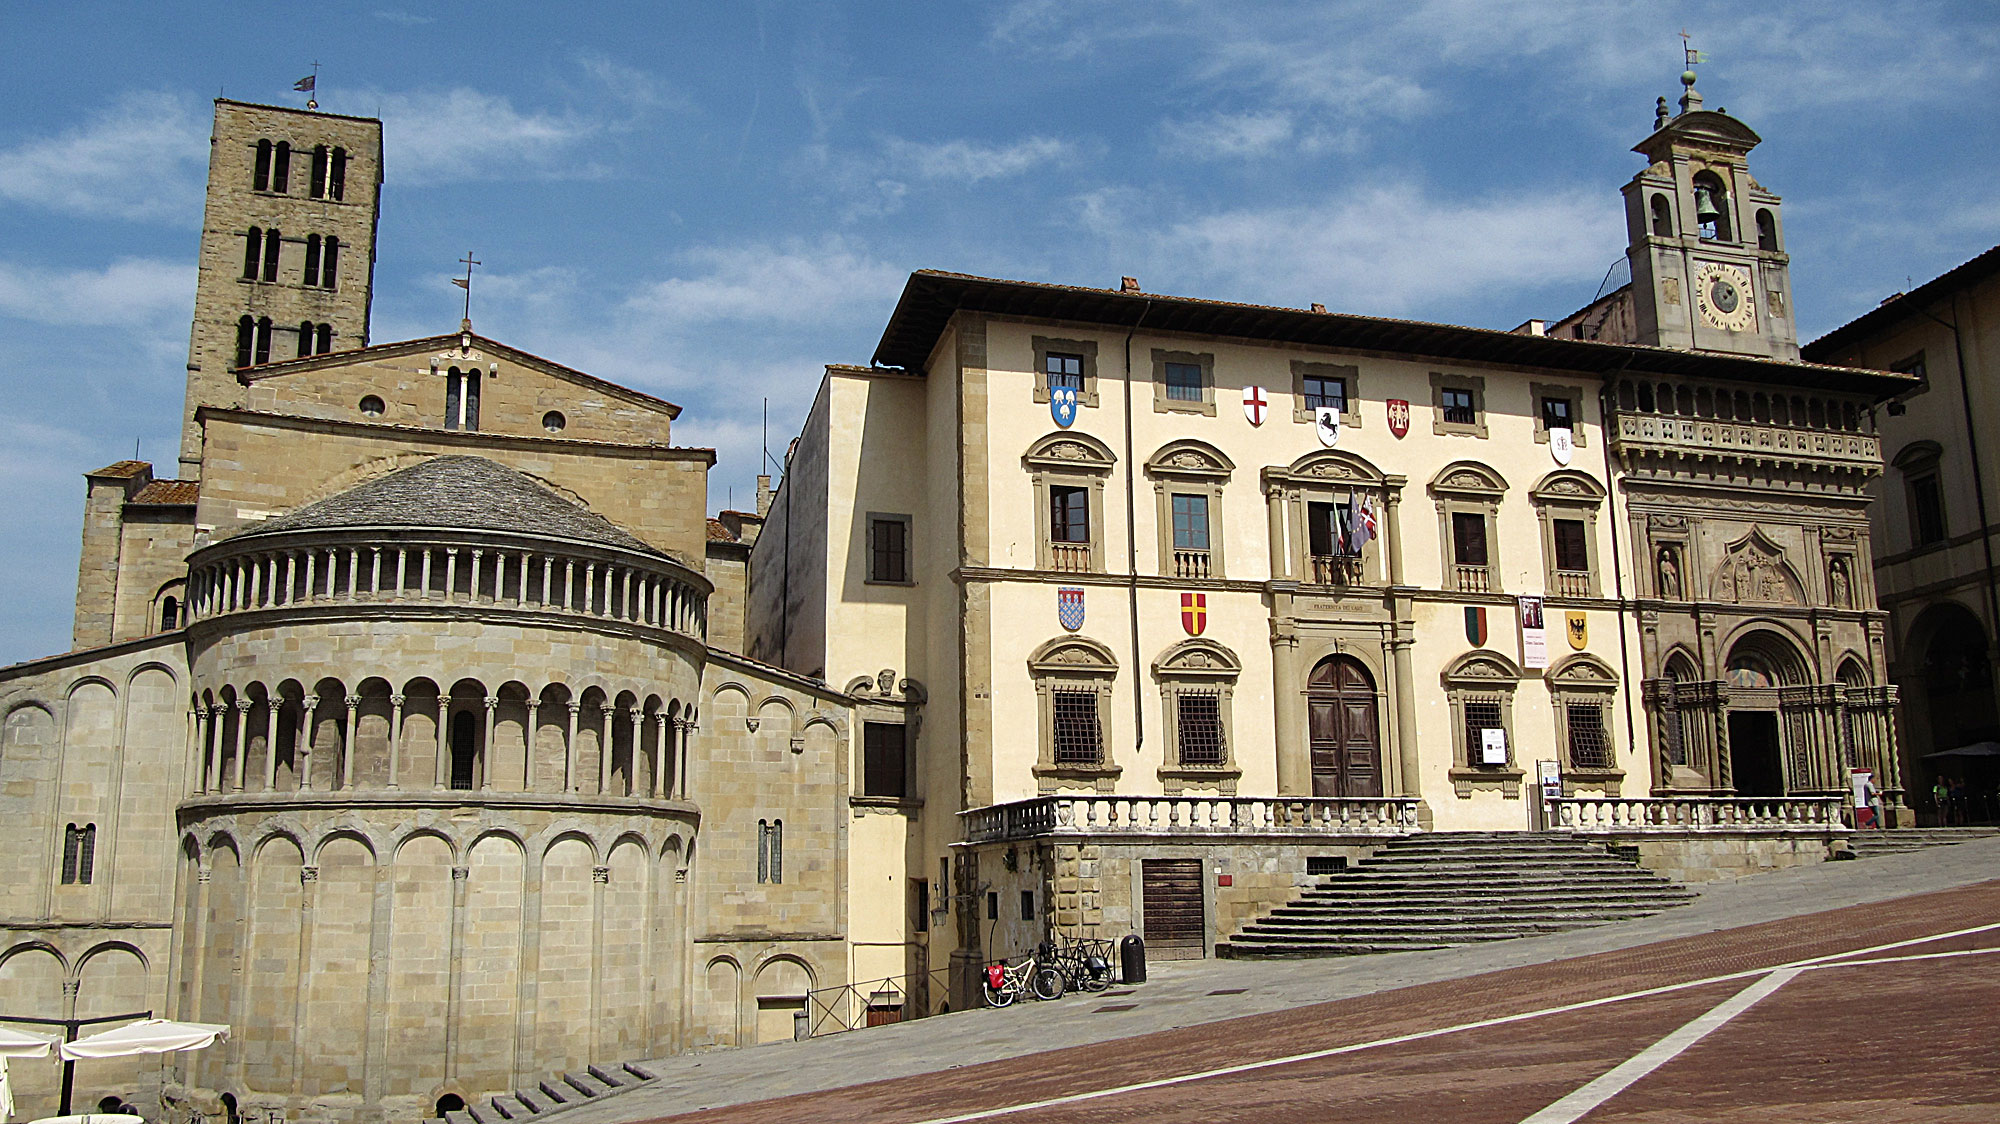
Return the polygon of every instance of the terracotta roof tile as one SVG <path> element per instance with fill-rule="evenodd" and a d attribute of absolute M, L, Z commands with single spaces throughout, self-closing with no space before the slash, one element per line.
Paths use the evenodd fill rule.
<path fill-rule="evenodd" d="M 137 460 L 124 460 L 85 474 L 90 477 L 96 477 L 128 479 L 149 471 L 152 467 L 150 463 Z"/>
<path fill-rule="evenodd" d="M 706 521 L 707 538 L 712 541 L 737 541 L 737 537 L 731 533 L 721 520 L 709 517 Z"/>
<path fill-rule="evenodd" d="M 128 502 L 134 504 L 169 505 L 180 506 L 197 504 L 200 482 L 188 480 L 169 479 L 152 481 L 139 490 Z"/>

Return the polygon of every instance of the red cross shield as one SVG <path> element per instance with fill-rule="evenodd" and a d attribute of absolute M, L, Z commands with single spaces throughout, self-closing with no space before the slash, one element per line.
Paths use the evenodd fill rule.
<path fill-rule="evenodd" d="M 1251 385 L 1243 388 L 1243 407 L 1246 418 L 1253 427 L 1262 425 L 1267 415 L 1268 401 L 1264 387 Z"/>

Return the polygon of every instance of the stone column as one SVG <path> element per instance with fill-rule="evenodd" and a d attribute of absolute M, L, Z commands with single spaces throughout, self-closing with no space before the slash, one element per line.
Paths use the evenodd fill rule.
<path fill-rule="evenodd" d="M 302 885 L 298 957 L 298 976 L 294 996 L 292 1079 L 294 1089 L 306 1088 L 305 1069 L 307 1061 L 307 1013 L 309 992 L 312 975 L 309 969 L 314 924 L 318 870 L 316 865 L 305 865 L 300 869 Z"/>
<path fill-rule="evenodd" d="M 400 788 L 401 749 L 403 708 L 407 697 L 401 693 L 391 694 L 392 711 L 389 735 L 389 747 L 387 788 Z"/>
<path fill-rule="evenodd" d="M 205 742 L 203 735 L 203 721 L 199 707 L 191 706 L 188 710 L 184 746 L 184 771 L 183 776 L 184 794 L 198 793 L 205 779 L 205 763 L 201 756 Z"/>
<path fill-rule="evenodd" d="M 615 735 L 614 719 L 615 707 L 607 704 L 600 707 L 600 747 L 598 767 L 599 795 L 605 794 L 609 791 L 610 768 Z M 607 583 L 606 591 L 607 601 L 612 590 Z"/>
<path fill-rule="evenodd" d="M 449 740 L 447 720 L 450 696 L 441 692 L 438 698 L 436 731 L 437 745 L 434 772 L 434 790 L 445 790 L 449 777 Z"/>
<path fill-rule="evenodd" d="M 480 790 L 489 792 L 492 788 L 494 754 L 493 749 L 499 698 L 493 695 L 484 696 L 485 721 L 484 738 L 478 760 L 480 767 Z"/>
<path fill-rule="evenodd" d="M 354 785 L 354 767 L 358 738 L 358 705 L 361 700 L 359 695 L 350 694 L 345 697 L 346 721 L 341 754 L 342 765 L 341 786 L 342 790 L 351 790 Z"/>
<path fill-rule="evenodd" d="M 626 790 L 626 795 L 648 795 L 650 792 L 642 792 L 638 782 L 637 771 L 643 755 L 643 738 L 642 729 L 643 713 L 635 706 L 629 710 L 630 751 L 628 755 L 628 772 Z M 649 776 L 647 786 L 650 790 L 651 780 Z"/>
<path fill-rule="evenodd" d="M 539 698 L 531 697 L 524 701 L 523 746 L 523 792 L 533 791 L 534 775 L 534 751 L 539 715 Z"/>
<path fill-rule="evenodd" d="M 237 748 L 234 764 L 233 790 L 239 792 L 243 791 L 245 784 L 248 743 L 248 725 L 251 702 L 246 698 L 236 702 L 235 732 Z"/>
<path fill-rule="evenodd" d="M 220 715 L 226 714 L 228 708 L 223 704 L 215 704 L 210 707 L 209 728 L 209 736 L 212 742 L 212 749 L 209 755 L 207 769 L 207 792 L 222 792 L 225 781 L 221 771 L 221 756 L 224 746 L 225 732 Z"/>
<path fill-rule="evenodd" d="M 567 742 L 565 752 L 565 789 L 571 792 L 580 792 L 580 779 L 578 775 L 578 746 L 577 741 L 581 703 L 571 702 L 568 706 L 569 717 Z"/>
<path fill-rule="evenodd" d="M 681 724 L 681 735 L 679 739 L 679 766 L 677 777 L 682 799 L 692 799 L 691 754 L 690 743 L 699 726 L 693 720 L 684 720 Z"/>
<path fill-rule="evenodd" d="M 202 1007 L 207 945 L 211 870 L 205 858 L 199 860 L 195 875 L 193 932 L 186 935 L 191 952 L 188 958 L 186 992 L 181 1006 L 183 1019 L 199 1021 L 204 1013 Z"/>
<path fill-rule="evenodd" d="M 608 866 L 598 865 L 592 869 L 592 907 L 591 956 L 589 984 L 590 1012 L 589 1057 L 601 1056 L 602 1027 L 604 1022 L 603 983 L 604 940 L 604 914 L 609 872 Z M 607 585 L 607 600 L 611 590 Z"/>
<path fill-rule="evenodd" d="M 300 729 L 295 745 L 295 770 L 299 791 L 311 790 L 311 762 L 313 718 L 318 700 L 316 696 L 308 695 L 303 698 Z"/>
<path fill-rule="evenodd" d="M 1284 494 L 1281 488 L 1273 484 L 1267 484 L 1265 490 L 1270 560 L 1270 572 L 1273 580 L 1288 580 L 1292 578 L 1291 567 L 1291 551 L 1287 549 L 1284 519 Z M 1280 792 L 1284 790 L 1281 782 Z"/>
<path fill-rule="evenodd" d="M 430 588 L 430 581 L 433 557 L 433 549 L 427 546 L 421 549 L 420 570 L 421 596 L 427 600 L 431 595 Z"/>
<path fill-rule="evenodd" d="M 349 586 L 347 594 L 351 601 L 359 598 L 359 548 L 349 548 L 347 552 L 348 560 L 348 574 Z"/>
<path fill-rule="evenodd" d="M 583 611 L 588 614 L 595 615 L 595 585 L 598 566 L 595 562 L 586 564 L 584 579 L 584 596 Z"/>
<path fill-rule="evenodd" d="M 1419 749 L 1412 653 L 1414 625 L 1406 620 L 1396 622 L 1390 643 L 1395 694 L 1398 763 L 1401 776 L 1400 795 L 1422 799 L 1421 760 Z M 1428 821 L 1428 813 L 1420 804 L 1419 815 Z"/>
<path fill-rule="evenodd" d="M 1383 491 L 1384 505 L 1385 544 L 1388 563 L 1388 581 L 1393 586 L 1404 585 L 1404 555 L 1400 529 L 1400 490 L 1385 487 Z"/>
<path fill-rule="evenodd" d="M 1305 702 L 1301 690 L 1298 664 L 1299 640 L 1290 622 L 1272 621 L 1272 634 L 1275 716 L 1276 720 L 1278 795 L 1283 796 L 1312 796 L 1310 749 L 1300 725 Z"/>
<path fill-rule="evenodd" d="M 483 549 L 473 549 L 471 553 L 470 575 L 468 589 L 468 602 L 475 603 L 479 602 L 483 555 Z"/>
<path fill-rule="evenodd" d="M 266 705 L 267 714 L 266 731 L 265 763 L 263 773 L 263 791 L 275 791 L 275 781 L 279 736 L 279 721 L 282 704 L 282 696 L 267 696 Z"/>
<path fill-rule="evenodd" d="M 444 599 L 449 602 L 455 598 L 455 577 L 459 552 L 458 548 L 446 548 L 446 568 L 444 592 Z"/>
<path fill-rule="evenodd" d="M 457 1079 L 459 1068 L 458 1037 L 464 975 L 464 947 L 469 867 L 455 866 L 451 868 L 452 900 L 449 939 L 449 953 L 447 1010 L 444 1022 L 445 1048 L 445 1078 L 447 1082 Z"/>
<path fill-rule="evenodd" d="M 665 744 L 667 737 L 667 729 L 664 716 L 659 714 L 646 715 L 646 726 L 652 730 L 651 771 L 645 796 L 654 797 L 670 795 L 662 770 L 662 764 L 666 759 Z"/>
<path fill-rule="evenodd" d="M 540 606 L 546 610 L 550 602 L 550 593 L 553 576 L 553 556 L 544 555 L 543 560 L 543 579 L 540 594 Z"/>

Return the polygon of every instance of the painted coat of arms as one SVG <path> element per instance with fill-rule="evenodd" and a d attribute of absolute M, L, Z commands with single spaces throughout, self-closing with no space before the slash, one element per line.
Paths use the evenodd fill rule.
<path fill-rule="evenodd" d="M 1386 402 L 1388 425 L 1393 435 L 1400 439 L 1407 434 L 1410 422 L 1410 405 L 1407 400 L 1391 399 Z"/>
<path fill-rule="evenodd" d="M 1246 418 L 1253 427 L 1261 426 L 1267 417 L 1268 401 L 1264 387 L 1251 385 L 1243 388 L 1243 407 Z"/>
<path fill-rule="evenodd" d="M 1200 636 L 1205 629 L 1207 615 L 1206 598 L 1205 593 L 1181 593 L 1181 617 L 1184 630 L 1189 636 Z"/>
<path fill-rule="evenodd" d="M 1070 632 L 1080 631 L 1085 619 L 1085 610 L 1084 589 L 1077 587 L 1059 587 L 1057 591 L 1057 604 L 1058 620 L 1061 627 Z"/>
<path fill-rule="evenodd" d="M 1077 392 L 1074 388 L 1058 386 L 1050 388 L 1050 407 L 1054 422 L 1061 428 L 1068 428 L 1075 422 L 1077 407 Z"/>

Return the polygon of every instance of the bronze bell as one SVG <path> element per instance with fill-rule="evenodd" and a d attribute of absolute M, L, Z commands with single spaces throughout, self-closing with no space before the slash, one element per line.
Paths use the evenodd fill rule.
<path fill-rule="evenodd" d="M 1722 217 L 1722 213 L 1714 198 L 1713 190 L 1703 185 L 1697 185 L 1694 190 L 1697 224 L 1707 224 L 1719 222 Z"/>

